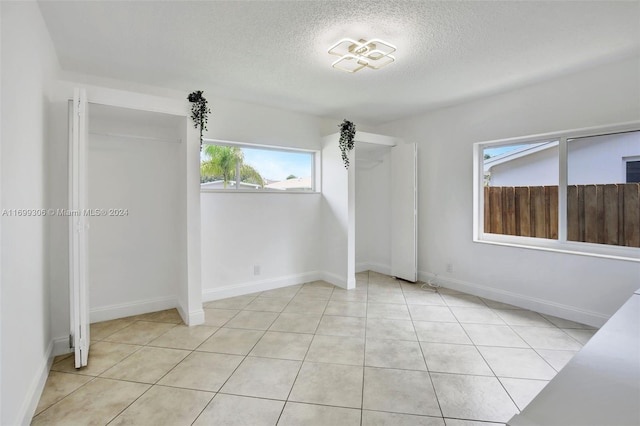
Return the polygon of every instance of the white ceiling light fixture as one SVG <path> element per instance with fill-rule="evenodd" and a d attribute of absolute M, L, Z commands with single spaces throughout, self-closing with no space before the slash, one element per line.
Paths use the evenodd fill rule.
<path fill-rule="evenodd" d="M 368 68 L 376 70 L 381 68 L 395 61 L 395 57 L 390 54 L 396 51 L 396 47 L 393 45 L 380 39 L 372 39 L 368 41 L 361 39 L 357 41 L 345 37 L 329 48 L 328 53 L 341 57 L 331 64 L 334 68 L 350 73 L 354 73 L 364 68 Z"/>

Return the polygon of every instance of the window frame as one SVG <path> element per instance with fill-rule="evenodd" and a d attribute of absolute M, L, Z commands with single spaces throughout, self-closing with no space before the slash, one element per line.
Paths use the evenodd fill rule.
<path fill-rule="evenodd" d="M 640 248 L 571 241 L 567 241 L 567 180 L 568 176 L 567 147 L 568 140 L 584 137 L 598 136 L 613 133 L 640 131 L 640 121 L 634 121 L 601 126 L 567 130 L 542 134 L 495 140 L 477 142 L 473 144 L 473 242 L 480 243 L 572 254 L 636 262 L 640 262 Z M 558 195 L 558 239 L 554 240 L 541 238 L 485 233 L 484 226 L 484 148 L 531 143 L 547 142 L 558 139 L 558 166 L 559 170 Z"/>
<path fill-rule="evenodd" d="M 623 157 L 622 160 L 622 170 L 623 168 L 622 174 L 626 183 L 631 183 L 629 182 L 628 181 L 628 174 L 627 167 L 628 163 L 640 163 L 640 155 L 636 156 Z"/>
<path fill-rule="evenodd" d="M 200 188 L 200 193 L 219 193 L 242 194 L 321 194 L 321 151 L 312 149 L 296 148 L 282 146 L 250 143 L 215 139 L 203 138 L 203 146 L 208 145 L 226 146 L 253 149 L 298 153 L 304 153 L 311 154 L 312 158 L 311 165 L 312 189 L 307 191 L 303 190 L 286 190 L 282 191 L 255 189 L 222 189 Z"/>

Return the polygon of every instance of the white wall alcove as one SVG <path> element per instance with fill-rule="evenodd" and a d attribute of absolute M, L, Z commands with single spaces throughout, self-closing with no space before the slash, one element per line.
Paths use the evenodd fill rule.
<path fill-rule="evenodd" d="M 204 322 L 200 271 L 199 137 L 188 116 L 190 104 L 186 101 L 87 85 L 86 162 L 87 208 L 104 213 L 89 216 L 87 261 L 90 323 L 177 307 L 185 324 L 194 325 Z M 68 245 L 69 218 L 62 216 L 50 217 L 51 224 L 50 243 L 56 254 L 51 265 L 54 313 L 55 353 L 68 351 L 68 340 L 64 326 L 65 318 L 69 318 L 68 275 L 67 270 L 69 251 L 60 249 Z M 74 87 L 73 83 L 62 82 L 55 87 L 52 104 L 52 133 L 58 135 L 51 152 L 66 150 L 68 145 L 66 121 L 68 98 Z M 67 207 L 69 193 L 66 161 L 52 166 L 51 196 L 53 207 Z"/>
<path fill-rule="evenodd" d="M 393 204 L 400 190 L 394 194 L 394 187 L 408 187 L 410 194 L 415 194 L 416 188 L 415 175 L 407 181 L 400 182 L 398 170 L 415 170 L 415 161 L 393 155 L 393 151 L 414 150 L 415 144 L 406 144 L 400 139 L 368 132 L 357 132 L 355 138 L 355 148 L 350 154 L 350 168 L 345 170 L 338 147 L 339 132 L 325 137 L 323 147 L 323 192 L 326 210 L 325 219 L 325 270 L 327 275 L 342 278 L 335 281 L 346 283 L 346 288 L 355 288 L 355 272 L 370 270 L 391 275 L 394 251 L 402 257 L 416 258 L 415 231 L 415 220 L 411 224 L 413 231 L 409 238 L 403 238 L 400 245 L 394 247 L 393 236 L 401 223 L 393 218 L 400 212 L 407 212 L 413 217 L 415 213 L 415 202 Z M 417 267 L 414 261 L 413 267 L 408 278 L 416 277 Z"/>

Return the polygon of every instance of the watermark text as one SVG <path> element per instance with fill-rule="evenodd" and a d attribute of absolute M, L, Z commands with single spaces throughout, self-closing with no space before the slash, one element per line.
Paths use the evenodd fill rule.
<path fill-rule="evenodd" d="M 129 209 L 123 208 L 109 208 L 87 209 L 78 210 L 68 209 L 55 209 L 51 208 L 47 209 L 2 209 L 2 217 L 72 217 L 76 216 L 91 217 L 120 217 L 129 216 Z"/>

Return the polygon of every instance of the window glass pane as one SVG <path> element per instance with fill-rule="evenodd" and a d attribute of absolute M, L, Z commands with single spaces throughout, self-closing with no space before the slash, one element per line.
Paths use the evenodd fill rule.
<path fill-rule="evenodd" d="M 567 140 L 567 240 L 574 241 L 636 247 L 640 247 L 640 206 L 638 201 L 640 190 L 640 184 L 634 181 L 634 162 L 640 160 L 640 132 L 634 131 L 571 139 Z"/>
<path fill-rule="evenodd" d="M 230 190 L 289 191 L 313 191 L 314 186 L 313 177 L 313 170 L 314 154 L 309 152 L 293 151 L 277 149 L 267 149 L 239 146 L 223 146 L 206 144 L 201 155 L 201 189 Z M 235 179 L 239 172 L 240 179 Z"/>
<path fill-rule="evenodd" d="M 505 146 L 486 146 L 483 150 L 484 190 L 484 232 L 489 233 L 553 239 L 558 239 L 558 140 Z"/>
<path fill-rule="evenodd" d="M 640 160 L 635 161 L 627 161 L 626 166 L 626 183 L 640 183 Z"/>

